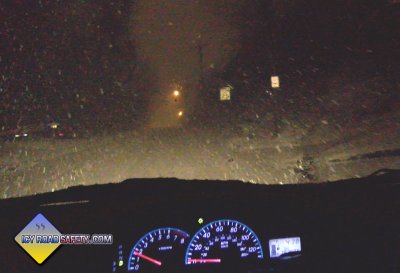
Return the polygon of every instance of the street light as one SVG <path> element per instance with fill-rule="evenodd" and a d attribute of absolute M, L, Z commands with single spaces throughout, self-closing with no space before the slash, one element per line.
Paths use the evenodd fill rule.
<path fill-rule="evenodd" d="M 174 97 L 178 97 L 180 94 L 181 93 L 177 90 L 176 89 L 173 93 Z"/>
<path fill-rule="evenodd" d="M 178 117 L 182 117 L 183 115 L 183 111 L 179 111 L 178 113 Z"/>

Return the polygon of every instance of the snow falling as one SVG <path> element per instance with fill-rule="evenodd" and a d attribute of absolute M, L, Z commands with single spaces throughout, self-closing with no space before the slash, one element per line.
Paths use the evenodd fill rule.
<path fill-rule="evenodd" d="M 10 1 L 0 7 L 0 162 L 0 199 L 55 191 L 73 186 L 117 182 L 130 178 L 176 177 L 182 179 L 215 179 L 267 184 L 313 183 L 365 176 L 381 168 L 400 168 L 400 28 L 400 6 L 398 1 L 375 0 L 333 1 L 275 1 L 255 0 L 250 4 L 243 0 L 215 1 L 208 0 L 186 1 L 76 1 L 42 1 Z M 231 86 L 230 101 L 219 101 L 219 91 L 226 86 Z M 280 88 L 271 88 L 271 76 L 280 76 Z"/>

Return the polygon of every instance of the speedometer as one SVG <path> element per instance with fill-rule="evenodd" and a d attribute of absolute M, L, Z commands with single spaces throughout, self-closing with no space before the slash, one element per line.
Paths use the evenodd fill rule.
<path fill-rule="evenodd" d="M 263 259 L 263 251 L 259 240 L 255 233 L 250 228 L 244 224 L 234 220 L 228 220 L 224 219 L 215 221 L 208 224 L 198 231 L 193 237 L 189 245 L 186 253 L 185 262 L 188 265 L 195 264 L 236 263 L 240 260 Z"/>

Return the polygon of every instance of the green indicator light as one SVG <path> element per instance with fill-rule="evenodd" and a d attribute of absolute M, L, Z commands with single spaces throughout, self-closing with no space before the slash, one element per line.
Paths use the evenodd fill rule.
<path fill-rule="evenodd" d="M 120 259 L 119 264 L 120 267 L 123 266 L 123 260 L 121 260 Z"/>
<path fill-rule="evenodd" d="M 199 224 L 202 224 L 204 222 L 203 218 L 199 218 L 198 221 Z"/>

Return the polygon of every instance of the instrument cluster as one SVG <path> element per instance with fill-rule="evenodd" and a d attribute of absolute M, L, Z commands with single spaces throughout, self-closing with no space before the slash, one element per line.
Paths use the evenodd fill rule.
<path fill-rule="evenodd" d="M 262 270 L 268 260 L 298 258 L 301 254 L 301 237 L 273 238 L 268 238 L 268 245 L 263 245 L 256 233 L 247 225 L 236 220 L 226 219 L 220 219 L 205 224 L 196 232 L 192 236 L 186 231 L 176 227 L 163 227 L 152 230 L 144 234 L 125 251 L 123 245 L 118 245 L 118 255 L 112 263 L 112 272 L 177 272 L 181 271 L 194 272 L 206 272 L 224 269 L 239 269 L 244 268 L 248 272 L 253 270 L 258 271 Z"/>

